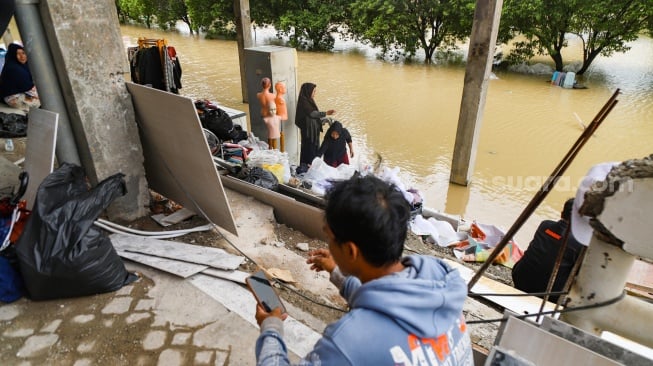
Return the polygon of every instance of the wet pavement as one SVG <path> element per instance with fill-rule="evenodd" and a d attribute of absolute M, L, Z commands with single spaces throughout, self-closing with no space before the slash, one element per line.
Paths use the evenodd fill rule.
<path fill-rule="evenodd" d="M 128 270 L 141 272 L 144 277 L 139 281 L 112 293 L 77 298 L 34 302 L 24 298 L 16 302 L 0 306 L 0 358 L 4 365 L 249 365 L 255 364 L 253 348 L 258 332 L 258 327 L 232 311 L 187 281 L 139 265 L 127 263 Z"/>
<path fill-rule="evenodd" d="M 254 317 L 255 301 L 245 286 L 202 274 L 183 279 L 124 259 L 127 270 L 143 275 L 140 280 L 111 293 L 67 299 L 36 301 L 23 298 L 13 303 L 0 305 L 0 364 L 7 365 L 255 365 L 254 345 L 259 333 Z M 274 219 L 272 208 L 234 192 L 229 192 L 230 205 L 239 224 L 240 237 L 225 233 L 226 237 L 248 255 L 250 259 L 267 267 L 283 262 L 287 268 L 298 268 L 297 275 L 311 288 L 318 289 L 330 286 L 326 277 L 316 276 L 308 270 L 303 258 L 286 249 L 257 244 L 272 234 Z M 293 360 L 309 351 L 325 325 L 313 316 L 286 303 L 292 317 L 285 321 L 288 345 Z M 334 287 L 331 292 L 338 294 Z"/>

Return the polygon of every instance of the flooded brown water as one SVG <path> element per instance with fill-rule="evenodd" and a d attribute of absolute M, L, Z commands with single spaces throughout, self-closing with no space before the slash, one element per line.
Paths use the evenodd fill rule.
<path fill-rule="evenodd" d="M 427 66 L 420 64 L 396 64 L 379 61 L 367 50 L 342 44 L 335 53 L 316 53 L 298 52 L 298 85 L 309 81 L 318 84 L 317 103 L 323 109 L 336 109 L 338 118 L 352 134 L 358 161 L 373 161 L 375 153 L 379 153 L 388 167 L 399 167 L 401 178 L 407 186 L 419 189 L 428 207 L 484 223 L 493 223 L 507 230 L 582 132 L 581 119 L 586 126 L 618 87 L 622 91 L 617 105 L 592 138 L 584 146 L 559 183 L 515 237 L 523 248 L 542 219 L 557 219 L 564 200 L 573 196 L 582 177 L 592 165 L 601 162 L 640 158 L 653 152 L 653 39 L 643 38 L 632 44 L 632 51 L 606 59 L 598 59 L 581 82 L 589 88 L 581 90 L 565 89 L 550 85 L 548 76 L 498 72 L 490 83 L 480 135 L 476 163 L 471 184 L 467 187 L 448 184 L 463 84 L 464 66 Z M 236 42 L 209 40 L 178 33 L 167 33 L 123 25 L 122 32 L 126 45 L 135 45 L 137 37 L 164 38 L 177 50 L 183 71 L 181 94 L 193 98 L 207 98 L 219 101 L 227 106 L 247 112 L 248 108 L 242 101 Z M 257 33 L 257 45 L 266 44 L 267 40 Z"/>

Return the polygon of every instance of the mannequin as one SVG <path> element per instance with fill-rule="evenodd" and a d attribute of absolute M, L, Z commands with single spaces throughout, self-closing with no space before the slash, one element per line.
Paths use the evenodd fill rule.
<path fill-rule="evenodd" d="M 270 78 L 265 77 L 261 79 L 261 91 L 257 93 L 257 99 L 259 100 L 261 107 L 261 117 L 265 117 L 269 116 L 269 104 L 275 102 L 275 95 L 271 91 L 272 84 Z"/>
<path fill-rule="evenodd" d="M 281 119 L 277 114 L 277 108 L 274 102 L 270 102 L 267 107 L 269 107 L 268 112 L 269 115 L 263 118 L 265 124 L 267 128 L 268 134 L 268 144 L 270 149 L 277 149 L 277 142 L 280 138 Z"/>
<path fill-rule="evenodd" d="M 276 109 L 277 107 L 276 113 L 279 117 L 281 121 L 280 134 L 280 151 L 283 152 L 285 151 L 285 145 L 283 127 L 283 122 L 288 119 L 287 106 L 284 97 L 286 93 L 286 85 L 282 82 L 276 82 L 275 85 L 276 98 L 275 99 Z"/>
<path fill-rule="evenodd" d="M 287 108 L 284 95 L 286 94 L 286 85 L 282 82 L 276 82 L 275 87 L 276 95 L 275 102 L 277 110 L 276 112 L 279 117 L 283 121 L 287 120 L 288 118 Z"/>

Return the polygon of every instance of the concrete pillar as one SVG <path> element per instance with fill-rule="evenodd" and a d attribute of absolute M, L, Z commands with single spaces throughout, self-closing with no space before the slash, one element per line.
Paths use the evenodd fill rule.
<path fill-rule="evenodd" d="M 478 0 L 476 4 L 473 26 L 471 36 L 464 82 L 464 86 L 453 156 L 450 178 L 450 182 L 467 186 L 473 173 L 479 133 L 481 125 L 487 90 L 487 86 L 490 74 L 498 31 L 503 0 Z"/>
<path fill-rule="evenodd" d="M 119 172 L 124 173 L 128 193 L 115 201 L 108 210 L 109 218 L 129 220 L 144 216 L 149 198 L 143 164 L 143 154 L 130 95 L 125 88 L 124 73 L 129 72 L 126 51 L 122 41 L 116 7 L 114 0 L 83 1 L 51 0 L 40 2 L 42 23 L 50 45 L 54 66 L 66 103 L 80 158 L 91 184 L 95 184 L 107 177 Z"/>
<path fill-rule="evenodd" d="M 579 273 L 568 295 L 567 307 L 578 307 L 591 305 L 617 298 L 622 294 L 630 271 L 636 257 L 640 257 L 649 260 L 653 259 L 653 247 L 650 243 L 650 239 L 653 235 L 653 226 L 649 223 L 653 207 L 653 155 L 643 159 L 626 161 L 612 169 L 604 181 L 595 183 L 585 194 L 585 199 L 579 212 L 592 218 L 590 222 L 593 229 L 593 235 Z M 628 295 L 612 305 L 572 312 L 562 313 L 561 319 L 586 331 L 599 334 L 603 331 L 608 331 L 653 348 L 650 326 L 653 320 L 653 304 Z"/>
<path fill-rule="evenodd" d="M 240 71 L 241 83 L 241 90 L 243 103 L 248 103 L 248 89 L 246 77 L 245 49 L 254 46 L 251 33 L 251 22 L 249 0 L 234 0 L 234 6 L 236 25 L 238 50 Z"/>
<path fill-rule="evenodd" d="M 40 97 L 41 108 L 58 114 L 57 142 L 55 148 L 58 164 L 66 162 L 77 165 L 81 165 L 73 130 L 67 109 L 64 96 L 57 75 L 53 70 L 56 63 L 53 59 L 50 45 L 48 41 L 47 33 L 42 24 L 39 2 L 34 0 L 18 0 L 16 6 L 15 17 L 28 58 L 29 66 Z"/>

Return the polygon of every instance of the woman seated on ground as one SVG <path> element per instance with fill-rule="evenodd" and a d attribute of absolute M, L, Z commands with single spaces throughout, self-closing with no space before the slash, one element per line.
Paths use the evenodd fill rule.
<path fill-rule="evenodd" d="M 352 139 L 347 129 L 343 127 L 341 123 L 337 121 L 334 121 L 327 131 L 318 152 L 318 156 L 323 156 L 324 162 L 333 167 L 337 167 L 342 164 L 349 164 L 349 157 L 354 157 Z M 347 153 L 347 145 L 349 148 L 349 156 Z"/>
<path fill-rule="evenodd" d="M 33 81 L 32 76 L 27 64 L 27 56 L 22 46 L 14 43 L 9 45 L 8 50 L 5 56 L 5 63 L 0 76 L 0 96 L 7 105 L 28 112 L 31 107 L 37 108 L 40 107 L 40 101 Z"/>

